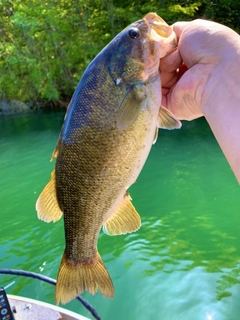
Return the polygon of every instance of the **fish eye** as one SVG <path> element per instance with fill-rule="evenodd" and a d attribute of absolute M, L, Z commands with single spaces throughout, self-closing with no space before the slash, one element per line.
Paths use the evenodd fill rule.
<path fill-rule="evenodd" d="M 135 39 L 139 37 L 140 35 L 140 33 L 138 29 L 137 28 L 133 28 L 128 31 L 128 35 L 131 39 Z"/>

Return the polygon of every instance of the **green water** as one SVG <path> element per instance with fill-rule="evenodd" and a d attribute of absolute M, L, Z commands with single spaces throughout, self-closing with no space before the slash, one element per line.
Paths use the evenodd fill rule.
<path fill-rule="evenodd" d="M 138 232 L 124 236 L 110 237 L 101 233 L 99 239 L 99 250 L 112 278 L 115 288 L 115 299 L 107 299 L 98 294 L 94 297 L 87 293 L 83 295 L 95 308 L 103 320 L 240 320 L 240 189 L 205 120 L 200 120 L 184 124 L 182 130 L 168 131 L 161 130 L 158 139 L 136 184 L 131 187 L 130 191 L 134 204 L 142 218 L 142 227 Z M 35 202 L 40 192 L 48 180 L 54 163 L 48 162 L 56 143 L 63 119 L 63 113 L 40 113 L 36 114 L 0 117 L 0 166 L 1 170 L 0 189 L 0 238 L 0 267 L 28 270 L 56 278 L 57 272 L 64 246 L 63 229 L 63 222 L 47 224 L 36 219 Z M 54 288 L 47 284 L 31 279 L 0 275 L 0 285 L 4 286 L 15 279 L 16 283 L 7 292 L 54 303 Z M 90 315 L 76 300 L 65 307 L 93 319 Z"/>

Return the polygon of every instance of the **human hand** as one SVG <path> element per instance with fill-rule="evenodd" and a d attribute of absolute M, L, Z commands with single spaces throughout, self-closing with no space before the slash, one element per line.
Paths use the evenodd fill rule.
<path fill-rule="evenodd" d="M 173 25 L 173 29 L 177 36 L 178 40 L 178 48 L 173 52 L 161 59 L 160 67 L 162 84 L 162 105 L 166 107 L 180 119 L 191 120 L 202 116 L 209 112 L 207 110 L 212 104 L 213 99 L 215 105 L 222 102 L 220 90 L 228 90 L 229 76 L 234 80 L 238 81 L 239 77 L 239 69 L 234 68 L 234 64 L 239 58 L 239 52 L 237 55 L 236 43 L 240 41 L 239 35 L 229 28 L 218 23 L 198 19 L 191 22 L 178 22 Z"/>
<path fill-rule="evenodd" d="M 192 120 L 204 115 L 210 126 L 237 179 L 240 185 L 240 124 L 240 36 L 230 28 L 213 22 L 201 20 L 197 20 L 190 22 L 178 22 L 173 25 L 173 29 L 177 35 L 178 41 L 178 47 L 174 52 L 170 53 L 160 61 L 160 66 L 162 85 L 162 105 L 167 108 L 180 119 L 187 120 Z"/>

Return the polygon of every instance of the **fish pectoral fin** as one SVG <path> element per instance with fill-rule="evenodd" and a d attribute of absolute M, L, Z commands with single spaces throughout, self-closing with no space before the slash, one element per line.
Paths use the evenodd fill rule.
<path fill-rule="evenodd" d="M 114 298 L 114 289 L 112 281 L 106 268 L 98 252 L 97 252 L 95 258 L 91 261 L 83 263 L 77 262 L 68 261 L 65 252 L 63 255 L 61 263 L 58 274 L 56 286 L 55 297 L 57 306 L 60 302 L 64 304 L 70 301 L 86 290 L 90 292 L 93 296 L 97 291 L 99 289 L 102 295 L 108 298 Z"/>
<path fill-rule="evenodd" d="M 61 217 L 62 216 L 62 212 L 59 206 L 57 199 L 56 192 L 55 171 L 54 169 L 51 174 L 51 176 L 50 180 L 41 193 L 36 203 L 36 208 L 38 216 L 39 219 L 44 221 L 47 222 L 54 222 L 58 221 Z"/>
<path fill-rule="evenodd" d="M 180 129 L 182 125 L 180 121 L 167 109 L 165 107 L 161 106 L 159 111 L 157 127 L 160 128 L 171 130 L 174 129 Z"/>
<path fill-rule="evenodd" d="M 120 205 L 116 211 L 110 216 L 103 225 L 103 230 L 106 234 L 111 235 L 119 235 L 129 233 L 136 231 L 140 228 L 141 224 L 141 220 L 139 215 L 134 207 L 131 202 L 131 198 L 129 194 L 127 193 L 126 193 Z"/>
<path fill-rule="evenodd" d="M 117 128 L 120 130 L 128 129 L 136 120 L 141 110 L 142 103 L 146 98 L 146 96 L 144 92 L 136 85 L 131 85 L 130 89 L 122 102 L 118 113 L 117 120 Z"/>

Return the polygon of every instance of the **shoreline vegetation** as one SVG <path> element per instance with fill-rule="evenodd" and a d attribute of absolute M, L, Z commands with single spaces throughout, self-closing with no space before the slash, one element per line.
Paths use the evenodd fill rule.
<path fill-rule="evenodd" d="M 45 108 L 56 110 L 66 108 L 85 68 L 101 49 L 117 34 L 130 23 L 141 18 L 148 12 L 156 12 L 169 24 L 182 20 L 190 20 L 201 18 L 212 20 L 226 25 L 240 33 L 240 0 L 185 0 L 181 1 L 177 0 L 161 1 L 157 0 L 145 1 L 138 0 L 131 2 L 124 0 L 112 0 L 108 1 L 102 0 L 48 0 L 43 2 L 39 0 L 27 0 L 23 2 L 19 0 L 2 0 L 0 4 L 0 34 L 1 38 L 0 45 L 0 114 L 10 114 Z"/>

